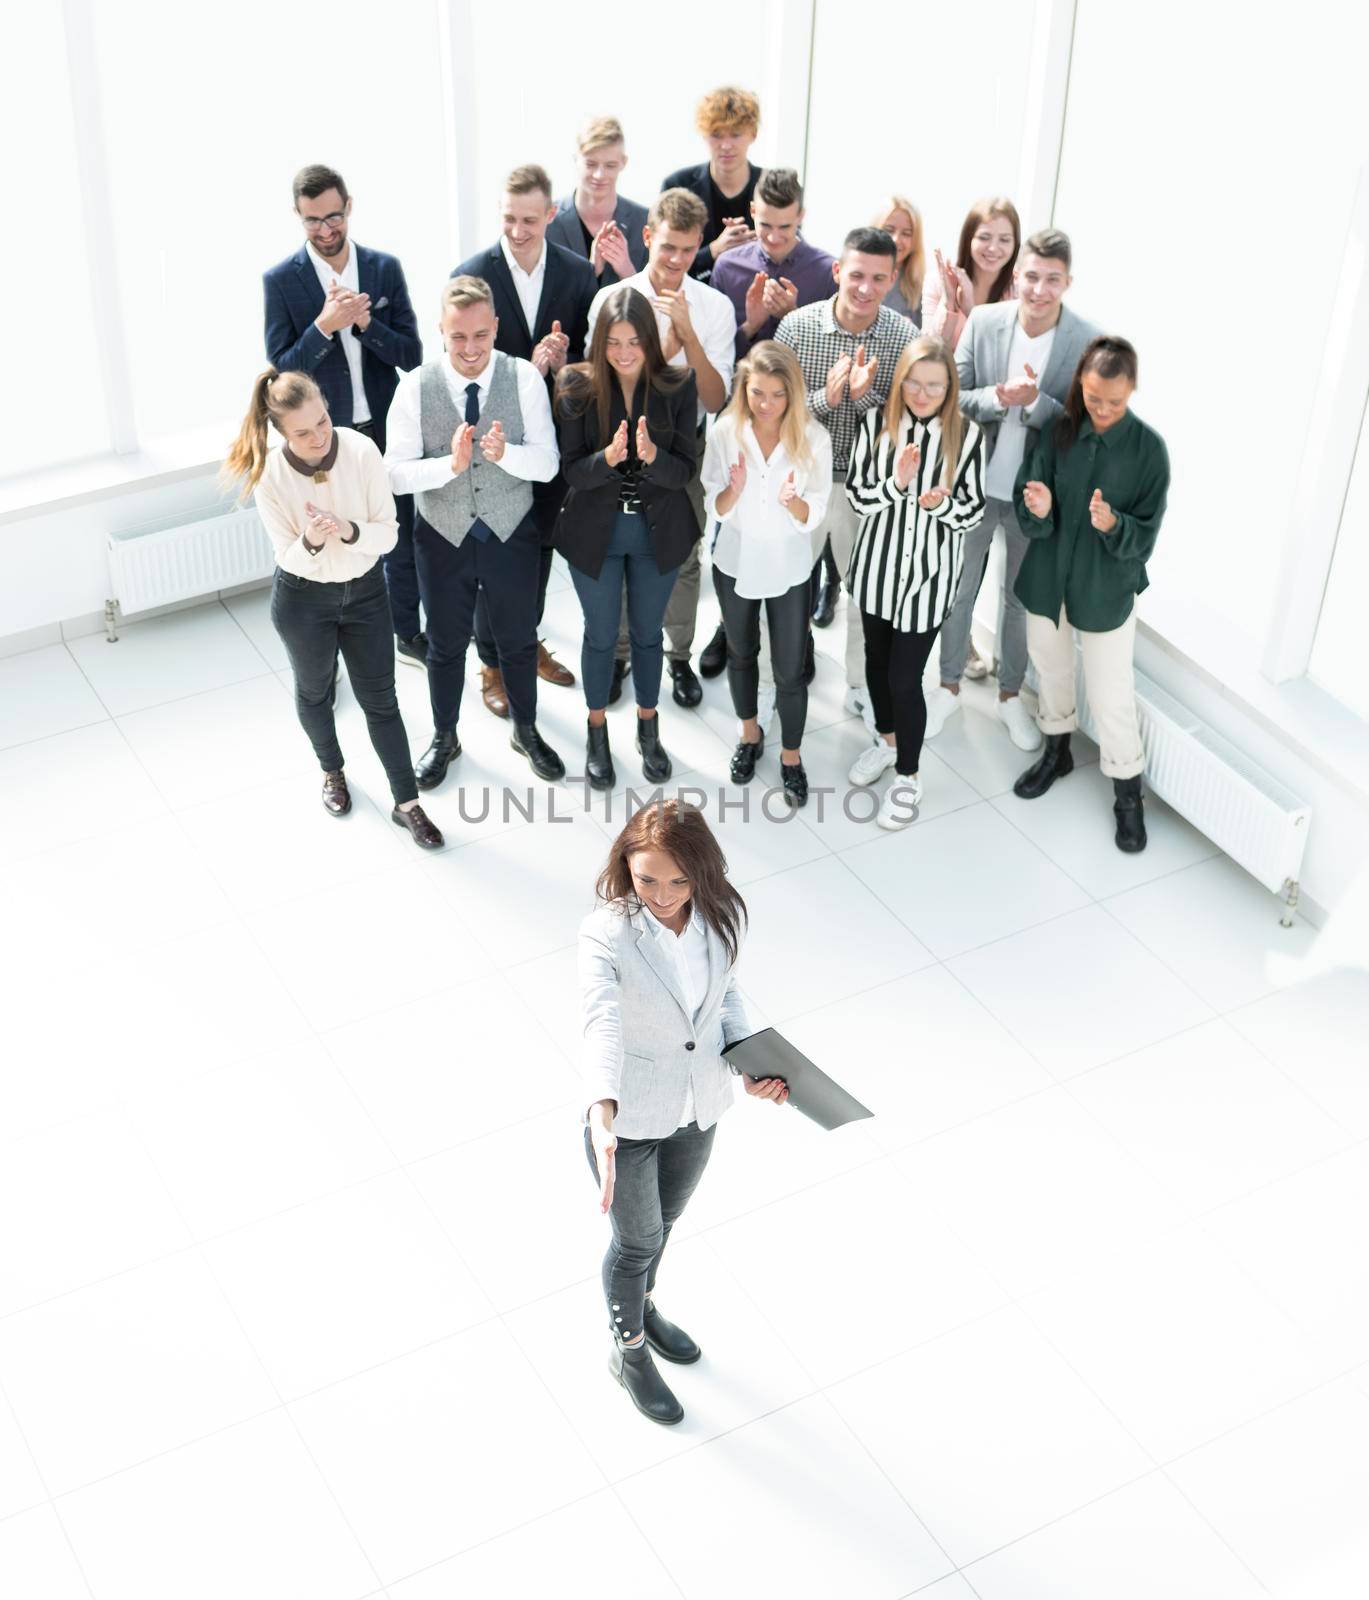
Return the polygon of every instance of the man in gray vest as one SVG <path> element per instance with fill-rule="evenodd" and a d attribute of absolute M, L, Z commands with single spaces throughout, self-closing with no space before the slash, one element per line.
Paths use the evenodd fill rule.
<path fill-rule="evenodd" d="M 565 765 L 536 730 L 537 605 L 541 538 L 531 518 L 534 482 L 549 482 L 557 473 L 559 458 L 545 381 L 533 365 L 495 350 L 496 321 L 489 284 L 475 276 L 456 276 L 443 289 L 439 327 L 446 354 L 404 375 L 389 410 L 386 462 L 394 492 L 416 494 L 415 555 L 420 591 L 428 624 L 428 677 L 434 724 L 433 740 L 415 767 L 420 789 L 436 788 L 461 750 L 457 727 L 477 594 L 483 593 L 509 702 L 512 748 L 526 756 L 537 777 L 550 781 L 564 777 Z"/>

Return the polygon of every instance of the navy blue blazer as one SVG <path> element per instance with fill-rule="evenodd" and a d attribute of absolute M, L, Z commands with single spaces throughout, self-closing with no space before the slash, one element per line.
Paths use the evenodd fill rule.
<path fill-rule="evenodd" d="M 668 175 L 662 183 L 662 192 L 669 188 L 682 187 L 697 195 L 709 210 L 710 223 L 705 229 L 703 245 L 690 267 L 690 275 L 708 281 L 715 260 L 707 247 L 722 231 L 723 215 L 744 217 L 751 227 L 750 206 L 762 168 L 748 162 L 748 179 L 745 187 L 737 196 L 726 202 L 725 213 L 714 213 L 712 200 L 713 192 L 708 161 L 698 165 L 682 168 Z"/>
<path fill-rule="evenodd" d="M 352 424 L 352 386 L 342 339 L 357 338 L 363 349 L 362 378 L 379 448 L 385 449 L 385 418 L 398 382 L 398 373 L 422 365 L 423 350 L 402 269 L 395 256 L 352 244 L 357 254 L 358 288 L 370 296 L 371 318 L 364 333 L 353 327 L 337 331 L 330 340 L 314 324 L 325 303 L 325 292 L 305 247 L 264 273 L 265 341 L 268 359 L 279 370 L 300 370 L 312 376 L 323 391 L 334 424 L 345 426 Z"/>
<path fill-rule="evenodd" d="M 533 327 L 529 329 L 502 247 L 498 243 L 472 257 L 453 270 L 452 277 L 469 273 L 490 284 L 499 325 L 495 348 L 509 355 L 530 361 L 536 344 L 551 331 L 551 323 L 558 320 L 569 341 L 568 361 L 583 359 L 590 305 L 599 285 L 589 260 L 548 240 L 541 296 Z"/>
<path fill-rule="evenodd" d="M 629 255 L 636 273 L 646 269 L 648 250 L 642 233 L 649 216 L 648 208 L 618 195 L 615 206 L 614 220 L 626 238 Z M 548 226 L 546 238 L 589 260 L 589 251 L 572 194 L 559 200 L 557 213 Z M 596 276 L 598 287 L 606 287 L 621 281 L 616 271 L 606 263 L 602 273 Z"/>

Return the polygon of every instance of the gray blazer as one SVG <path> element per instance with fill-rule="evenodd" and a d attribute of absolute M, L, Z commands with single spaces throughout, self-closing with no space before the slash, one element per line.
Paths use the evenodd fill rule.
<path fill-rule="evenodd" d="M 699 1129 L 711 1127 L 733 1102 L 733 1071 L 721 1054 L 723 1047 L 752 1033 L 725 946 L 710 927 L 707 931 L 709 986 L 695 1016 L 688 1013 L 672 956 L 647 923 L 650 913 L 609 904 L 586 916 L 579 929 L 579 976 L 582 993 L 584 1032 L 581 1064 L 586 1108 L 602 1099 L 616 1102 L 615 1133 L 629 1139 L 667 1138 L 679 1126 L 691 1084 Z"/>
<path fill-rule="evenodd" d="M 956 349 L 961 411 L 981 425 L 985 435 L 986 463 L 993 452 L 1000 422 L 1008 410 L 998 400 L 995 386 L 1009 378 L 1008 363 L 1020 302 L 1013 300 L 972 308 Z M 1023 424 L 1030 429 L 1041 430 L 1061 415 L 1072 379 L 1086 344 L 1101 331 L 1063 304 L 1046 368 L 1039 378 L 1037 400 L 1023 410 Z"/>
<path fill-rule="evenodd" d="M 613 218 L 626 237 L 630 257 L 636 272 L 644 271 L 647 261 L 647 250 L 642 231 L 648 220 L 648 208 L 618 195 Z M 557 202 L 557 214 L 547 226 L 546 238 L 573 251 L 588 260 L 589 254 L 580 220 L 575 210 L 574 197 L 572 193 Z M 620 282 L 614 269 L 606 263 L 598 281 L 600 288 Z"/>

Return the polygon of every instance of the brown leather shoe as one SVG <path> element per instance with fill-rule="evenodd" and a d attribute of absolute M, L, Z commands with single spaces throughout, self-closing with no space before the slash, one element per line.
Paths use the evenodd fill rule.
<path fill-rule="evenodd" d="M 489 711 L 502 718 L 507 718 L 509 714 L 509 703 L 505 689 L 501 670 L 497 668 L 487 668 L 482 665 L 480 669 L 482 700 Z"/>
<path fill-rule="evenodd" d="M 322 794 L 322 801 L 325 809 L 331 816 L 340 817 L 346 815 L 352 809 L 352 802 L 344 773 L 339 771 L 325 773 Z"/>
<path fill-rule="evenodd" d="M 430 820 L 418 804 L 406 810 L 396 806 L 392 809 L 392 820 L 397 824 L 408 829 L 416 844 L 425 849 L 440 849 L 444 844 L 444 838 L 440 831 Z"/>
<path fill-rule="evenodd" d="M 548 682 L 561 687 L 574 687 L 576 680 L 574 674 L 557 660 L 542 641 L 538 642 L 537 672 L 539 677 Z"/>

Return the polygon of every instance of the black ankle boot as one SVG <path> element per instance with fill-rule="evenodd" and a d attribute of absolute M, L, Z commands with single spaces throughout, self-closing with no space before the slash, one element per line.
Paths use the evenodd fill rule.
<path fill-rule="evenodd" d="M 720 675 L 726 666 L 726 637 L 724 628 L 720 625 L 712 638 L 702 651 L 699 658 L 699 672 L 702 677 L 711 679 Z"/>
<path fill-rule="evenodd" d="M 651 783 L 663 783 L 669 779 L 673 771 L 670 758 L 661 745 L 659 730 L 659 714 L 647 718 L 637 717 L 636 745 L 643 759 L 643 775 Z"/>
<path fill-rule="evenodd" d="M 1147 839 L 1144 820 L 1141 778 L 1137 776 L 1113 780 L 1116 827 L 1115 841 L 1118 849 L 1127 853 L 1138 853 L 1146 849 Z"/>
<path fill-rule="evenodd" d="M 702 1352 L 697 1343 L 686 1333 L 659 1313 L 650 1297 L 645 1302 L 643 1327 L 647 1343 L 663 1358 L 678 1364 L 692 1364 L 700 1359 Z"/>
<path fill-rule="evenodd" d="M 591 720 L 588 724 L 586 759 L 586 773 L 590 786 L 598 791 L 612 789 L 617 779 L 610 750 L 607 723 L 594 724 Z"/>
<path fill-rule="evenodd" d="M 1046 735 L 1043 753 L 1033 766 L 1023 773 L 1014 784 L 1014 792 L 1019 798 L 1034 799 L 1045 794 L 1057 778 L 1063 777 L 1073 770 L 1074 764 L 1070 746 L 1070 734 Z"/>
<path fill-rule="evenodd" d="M 667 1426 L 683 1421 L 684 1411 L 678 1400 L 658 1372 L 646 1342 L 635 1348 L 625 1347 L 615 1332 L 615 1348 L 610 1357 L 609 1369 L 615 1380 L 625 1389 L 636 1408 L 651 1420 Z"/>
<path fill-rule="evenodd" d="M 526 757 L 534 773 L 541 779 L 548 782 L 560 780 L 566 774 L 563 760 L 543 739 L 534 724 L 514 722 L 510 743 L 511 748 Z"/>
<path fill-rule="evenodd" d="M 426 791 L 436 787 L 444 780 L 449 764 L 461 754 L 461 746 L 454 728 L 449 732 L 435 731 L 431 744 L 419 759 L 415 769 L 416 784 L 419 788 Z"/>

